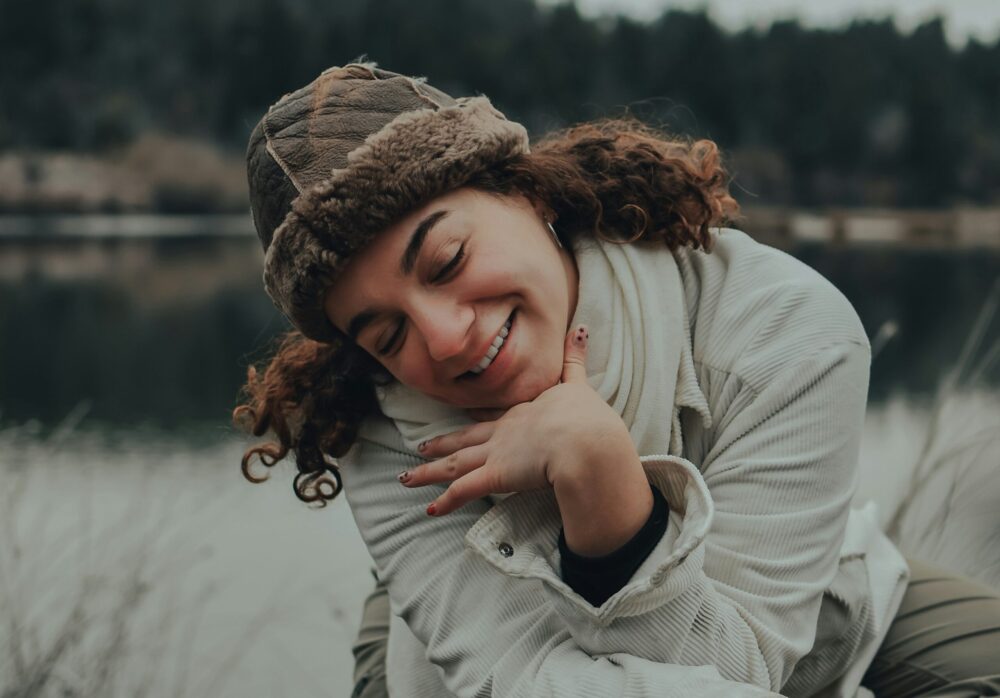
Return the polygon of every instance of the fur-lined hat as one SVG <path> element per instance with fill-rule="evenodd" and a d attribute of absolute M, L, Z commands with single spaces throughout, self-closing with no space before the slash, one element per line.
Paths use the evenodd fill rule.
<path fill-rule="evenodd" d="M 326 343 L 345 337 L 327 318 L 322 304 L 325 291 L 352 255 L 369 243 L 376 234 L 419 205 L 468 181 L 472 175 L 503 159 L 529 151 L 526 128 L 505 118 L 485 96 L 455 99 L 418 79 L 376 68 L 375 63 L 354 63 L 326 70 L 312 83 L 282 98 L 268 110 L 251 135 L 246 158 L 253 220 L 265 252 L 264 285 L 273 302 L 305 336 Z"/>

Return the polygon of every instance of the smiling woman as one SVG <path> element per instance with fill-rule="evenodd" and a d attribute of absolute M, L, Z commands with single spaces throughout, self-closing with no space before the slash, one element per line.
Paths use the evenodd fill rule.
<path fill-rule="evenodd" d="M 333 68 L 272 107 L 251 136 L 248 169 L 255 224 L 265 250 L 265 290 L 295 326 L 261 375 L 250 368 L 244 403 L 233 416 L 260 437 L 272 430 L 278 441 L 249 448 L 241 464 L 248 479 L 254 454 L 268 467 L 295 451 L 298 497 L 322 505 L 343 490 L 379 577 L 356 642 L 356 695 L 626 696 L 855 695 L 865 682 L 926 690 L 988 684 L 988 642 L 966 640 L 983 621 L 1000 634 L 1000 602 L 993 597 L 934 641 L 964 658 L 951 664 L 920 648 L 881 647 L 904 604 L 909 622 L 924 628 L 918 592 L 907 593 L 908 564 L 879 529 L 873 510 L 851 510 L 870 359 L 868 340 L 852 307 L 827 281 L 798 261 L 720 225 L 737 213 L 715 143 L 671 138 L 630 119 L 584 124 L 528 144 L 527 133 L 481 97 L 456 100 L 425 83 L 365 63 Z"/>
<path fill-rule="evenodd" d="M 323 306 L 334 325 L 380 361 L 398 381 L 447 404 L 465 408 L 506 408 L 531 400 L 558 381 L 562 368 L 564 338 L 576 304 L 577 274 L 572 254 L 554 244 L 543 221 L 548 214 L 535 208 L 526 198 L 492 194 L 465 186 L 433 199 L 390 226 L 366 247 L 328 288 Z M 496 342 L 494 357 L 486 356 Z"/>

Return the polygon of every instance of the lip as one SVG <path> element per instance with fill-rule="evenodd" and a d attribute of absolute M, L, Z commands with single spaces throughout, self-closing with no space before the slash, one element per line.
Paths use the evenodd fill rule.
<path fill-rule="evenodd" d="M 507 320 L 511 320 L 511 327 L 499 353 L 485 370 L 477 375 L 468 375 L 468 370 L 459 376 L 459 380 L 472 382 L 487 387 L 493 384 L 512 360 L 513 351 L 512 341 L 514 337 L 514 330 L 517 324 L 516 312 L 512 312 L 500 327 L 506 325 Z M 492 343 L 492 339 L 480 356 L 484 356 Z"/>

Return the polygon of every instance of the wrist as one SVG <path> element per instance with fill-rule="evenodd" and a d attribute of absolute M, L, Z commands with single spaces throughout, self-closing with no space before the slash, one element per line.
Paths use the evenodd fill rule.
<path fill-rule="evenodd" d="M 562 519 L 566 544 L 572 552 L 582 556 L 595 557 L 605 555 L 619 548 L 631 539 L 649 519 L 654 503 L 652 490 L 639 458 L 631 447 L 631 454 L 606 457 L 601 463 L 595 458 L 581 459 L 574 468 L 566 468 L 555 481 L 553 487 Z"/>

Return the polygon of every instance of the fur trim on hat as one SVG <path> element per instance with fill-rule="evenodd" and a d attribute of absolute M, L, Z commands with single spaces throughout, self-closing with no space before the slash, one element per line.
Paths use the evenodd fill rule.
<path fill-rule="evenodd" d="M 483 96 L 458 100 L 455 106 L 414 110 L 400 114 L 349 154 L 347 167 L 334 171 L 330 179 L 302 192 L 275 233 L 265 257 L 264 282 L 268 295 L 302 333 L 315 340 L 329 342 L 344 338 L 324 314 L 323 299 L 326 289 L 340 273 L 351 256 L 406 213 L 429 200 L 464 184 L 471 176 L 494 163 L 529 150 L 527 133 L 522 125 L 508 120 Z"/>

